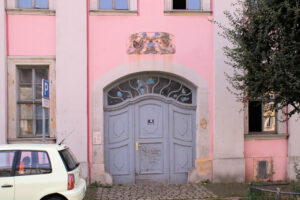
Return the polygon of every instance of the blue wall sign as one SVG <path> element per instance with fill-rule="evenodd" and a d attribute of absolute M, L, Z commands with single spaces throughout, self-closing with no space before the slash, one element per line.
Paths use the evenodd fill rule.
<path fill-rule="evenodd" d="M 44 98 L 48 98 L 49 100 L 49 92 L 50 88 L 49 85 L 49 81 L 42 79 L 42 97 Z"/>

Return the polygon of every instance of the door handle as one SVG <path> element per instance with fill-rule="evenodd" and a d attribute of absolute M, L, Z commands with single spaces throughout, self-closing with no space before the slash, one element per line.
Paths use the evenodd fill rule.
<path fill-rule="evenodd" d="M 4 188 L 8 188 L 13 187 L 13 185 L 5 184 L 0 187 Z"/>

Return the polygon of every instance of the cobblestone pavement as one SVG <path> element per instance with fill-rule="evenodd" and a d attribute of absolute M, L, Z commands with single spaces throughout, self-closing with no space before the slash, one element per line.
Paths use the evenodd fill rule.
<path fill-rule="evenodd" d="M 105 199 L 114 200 L 120 200 L 118 199 L 127 200 L 153 200 L 164 199 L 168 200 L 187 199 L 191 200 L 202 199 L 212 199 L 217 197 L 213 193 L 204 187 L 199 184 L 155 184 L 151 185 L 128 185 L 114 186 L 111 188 L 99 188 L 97 195 L 97 200 L 107 200 Z"/>

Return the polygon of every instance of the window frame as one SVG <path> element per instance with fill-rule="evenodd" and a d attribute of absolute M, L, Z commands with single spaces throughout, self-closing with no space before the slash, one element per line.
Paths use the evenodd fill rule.
<path fill-rule="evenodd" d="M 173 0 L 165 0 L 165 7 L 164 11 L 166 15 L 167 14 L 172 15 L 172 14 L 177 15 L 187 14 L 188 15 L 197 15 L 203 13 L 211 14 L 212 13 L 211 6 L 211 0 L 199 0 L 200 2 L 200 9 L 188 9 L 188 0 L 186 0 L 186 9 L 173 9 Z"/>
<path fill-rule="evenodd" d="M 89 0 L 90 2 L 89 6 L 90 15 L 94 15 L 113 16 L 137 16 L 137 0 L 127 0 L 128 9 L 100 9 L 100 0 Z M 111 0 L 114 1 L 116 0 Z"/>
<path fill-rule="evenodd" d="M 18 71 L 17 70 L 17 66 L 22 66 L 26 65 L 35 66 L 42 66 L 46 65 L 50 68 L 48 68 L 48 74 L 50 86 L 50 107 L 49 114 L 50 120 L 49 127 L 50 125 L 49 132 L 50 136 L 46 138 L 47 143 L 56 143 L 56 56 L 8 56 L 7 61 L 7 71 L 8 77 L 7 75 L 8 89 L 7 88 L 8 95 L 7 108 L 8 114 L 8 124 L 7 143 L 40 143 L 42 138 L 43 137 L 19 137 L 17 127 L 18 129 L 17 119 L 18 115 L 17 110 L 17 75 Z"/>
<path fill-rule="evenodd" d="M 22 0 L 16 0 L 17 2 L 17 8 L 22 9 L 38 9 L 45 10 L 49 10 L 49 6 L 50 0 L 46 0 L 48 1 L 48 7 L 46 8 L 40 8 L 36 7 L 36 1 L 38 0 L 31 0 L 32 3 L 32 7 L 30 8 L 21 8 L 20 5 L 20 1 Z"/>
<path fill-rule="evenodd" d="M 277 133 L 278 127 L 277 128 L 278 124 L 277 121 L 278 117 L 278 112 L 275 111 L 274 120 L 275 126 L 275 130 L 273 131 L 264 131 L 264 106 L 266 103 L 265 101 L 261 100 L 257 99 L 259 100 L 254 100 L 250 102 L 260 102 L 261 104 L 261 117 L 260 115 L 261 123 L 261 131 L 250 131 L 250 113 L 249 108 L 250 110 L 249 104 L 250 100 L 248 103 L 248 131 L 249 135 L 267 134 L 279 134 Z"/>
<path fill-rule="evenodd" d="M 126 0 L 127 2 L 127 9 L 119 9 L 115 8 L 116 6 L 116 0 L 111 0 L 112 2 L 112 9 L 106 9 L 100 8 L 100 4 L 102 3 L 99 3 L 103 0 L 98 0 L 98 10 L 101 11 L 129 11 L 130 7 L 130 0 Z"/>
<path fill-rule="evenodd" d="M 18 15 L 23 14 L 38 15 L 42 15 L 55 16 L 56 0 L 48 0 L 48 6 L 47 10 L 46 8 L 19 8 L 17 0 L 6 0 L 6 8 L 7 14 Z"/>
<path fill-rule="evenodd" d="M 49 65 L 17 65 L 17 67 L 16 72 L 17 70 L 16 76 L 17 82 L 16 80 L 17 86 L 16 91 L 17 121 L 17 136 L 20 138 L 38 138 L 42 137 L 42 134 L 37 134 L 36 127 L 37 119 L 36 117 L 37 105 L 42 105 L 42 99 L 36 99 L 36 95 L 35 80 L 36 74 L 35 70 L 38 69 L 47 69 L 47 77 L 49 81 Z M 20 105 L 23 104 L 31 104 L 33 105 L 33 109 L 32 114 L 33 112 L 32 121 L 33 133 L 29 135 L 21 135 L 20 121 L 21 116 Z M 31 82 L 32 88 L 32 100 L 21 100 L 19 99 L 20 95 L 20 71 L 23 69 L 31 69 L 32 73 L 32 78 Z M 48 133 L 46 133 L 46 137 L 49 137 L 50 133 L 50 109 L 48 112 Z"/>
<path fill-rule="evenodd" d="M 189 9 L 189 1 L 191 0 L 185 0 L 186 2 L 186 9 L 175 9 L 173 8 L 174 2 L 174 0 L 171 1 L 172 3 L 171 7 L 173 11 L 195 11 L 202 10 L 202 0 L 196 0 L 200 2 L 199 3 L 200 8 L 198 9 Z"/>

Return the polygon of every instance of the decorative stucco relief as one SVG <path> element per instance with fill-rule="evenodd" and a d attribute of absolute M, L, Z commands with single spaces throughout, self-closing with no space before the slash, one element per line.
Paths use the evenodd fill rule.
<path fill-rule="evenodd" d="M 132 34 L 129 38 L 129 46 L 127 52 L 129 54 L 173 54 L 177 51 L 175 51 L 174 38 L 171 34 L 163 32 L 151 32 L 145 33 L 147 32 L 141 32 L 143 33 L 138 33 Z"/>

